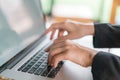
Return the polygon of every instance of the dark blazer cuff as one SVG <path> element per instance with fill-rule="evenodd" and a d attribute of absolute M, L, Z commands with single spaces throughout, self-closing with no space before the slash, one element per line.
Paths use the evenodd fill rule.
<path fill-rule="evenodd" d="M 102 23 L 104 24 L 94 24 L 95 29 L 95 33 L 93 39 L 93 44 L 95 48 L 108 48 L 108 44 L 109 40 L 108 42 L 109 38 L 107 37 L 109 32 L 109 28 L 108 25 L 110 24 L 106 24 Z"/>
<path fill-rule="evenodd" d="M 119 25 L 117 26 L 114 25 L 114 26 L 110 24 L 104 23 L 102 24 L 94 24 L 95 30 L 95 35 L 94 33 L 93 41 L 94 47 L 99 48 L 114 48 L 112 47 L 116 48 L 120 47 L 120 26 Z"/>
<path fill-rule="evenodd" d="M 103 53 L 104 52 L 98 52 L 96 56 L 95 56 L 93 60 L 92 69 L 93 79 L 96 80 L 103 80 L 101 79 L 102 77 L 102 76 L 105 66 L 107 59 L 105 60 L 106 55 L 105 57 Z"/>
<path fill-rule="evenodd" d="M 120 61 L 119 57 L 110 53 L 104 52 L 100 51 L 102 52 L 98 52 L 96 56 L 95 56 L 93 60 L 92 69 L 93 79 L 96 80 L 120 80 L 120 71 L 119 73 L 120 69 L 120 63 L 119 59 Z"/>

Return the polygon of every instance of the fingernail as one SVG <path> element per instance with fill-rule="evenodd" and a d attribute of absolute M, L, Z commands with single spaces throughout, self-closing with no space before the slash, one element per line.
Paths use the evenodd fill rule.
<path fill-rule="evenodd" d="M 52 66 L 53 66 L 53 64 L 49 64 Z"/>
<path fill-rule="evenodd" d="M 56 68 L 57 67 L 54 63 L 53 67 Z"/>
<path fill-rule="evenodd" d="M 45 52 L 48 52 L 48 49 L 45 49 Z"/>
<path fill-rule="evenodd" d="M 50 65 L 48 61 L 47 64 L 48 65 Z"/>

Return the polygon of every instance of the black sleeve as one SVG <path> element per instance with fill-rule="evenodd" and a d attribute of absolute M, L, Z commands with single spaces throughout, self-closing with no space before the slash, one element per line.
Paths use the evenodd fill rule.
<path fill-rule="evenodd" d="M 95 33 L 93 39 L 93 41 L 94 47 L 99 48 L 109 48 L 116 47 L 120 47 L 120 25 L 116 25 L 106 24 L 95 24 Z"/>
<path fill-rule="evenodd" d="M 120 80 L 120 57 L 117 56 L 110 53 L 102 52 L 98 52 L 96 56 L 94 57 L 92 67 L 93 79 L 96 80 Z"/>

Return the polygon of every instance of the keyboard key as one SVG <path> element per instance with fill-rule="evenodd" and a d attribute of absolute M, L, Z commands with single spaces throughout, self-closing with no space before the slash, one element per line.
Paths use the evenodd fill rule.
<path fill-rule="evenodd" d="M 46 70 L 48 70 L 48 73 L 52 68 L 53 67 L 49 65 Z"/>
<path fill-rule="evenodd" d="M 60 61 L 58 65 L 55 69 L 59 71 L 63 64 L 62 60 L 61 63 Z"/>
<path fill-rule="evenodd" d="M 19 71 L 20 71 L 32 60 L 29 59 L 28 61 L 21 66 L 18 70 Z"/>
<path fill-rule="evenodd" d="M 40 68 L 34 73 L 36 75 L 40 75 L 43 69 L 44 68 Z"/>
<path fill-rule="evenodd" d="M 42 63 L 43 62 L 39 62 L 36 64 L 40 66 Z"/>
<path fill-rule="evenodd" d="M 40 59 L 39 55 L 38 57 L 37 55 L 36 59 Z"/>
<path fill-rule="evenodd" d="M 41 75 L 41 76 L 45 76 L 46 77 L 51 70 L 52 68 L 52 66 L 47 66 L 45 70 Z"/>
<path fill-rule="evenodd" d="M 31 68 L 33 66 L 31 65 L 27 65 L 26 68 Z"/>
<path fill-rule="evenodd" d="M 37 68 L 41 65 L 36 64 L 34 67 Z"/>
<path fill-rule="evenodd" d="M 57 73 L 57 70 L 53 69 L 48 75 L 47 77 L 52 78 L 54 78 Z"/>
<path fill-rule="evenodd" d="M 20 71 L 25 67 L 27 63 L 24 64 L 17 70 Z"/>
<path fill-rule="evenodd" d="M 33 61 L 33 62 L 37 62 L 39 60 L 35 58 Z"/>
<path fill-rule="evenodd" d="M 26 72 L 31 68 L 27 68 L 27 67 L 23 69 L 22 72 Z"/>
<path fill-rule="evenodd" d="M 46 70 L 40 75 L 46 77 L 49 72 Z"/>
<path fill-rule="evenodd" d="M 48 64 L 48 60 L 45 59 L 44 64 L 48 65 L 46 64 Z"/>
<path fill-rule="evenodd" d="M 33 65 L 37 62 L 33 61 L 29 63 L 31 64 L 29 65 Z"/>
<path fill-rule="evenodd" d="M 42 65 L 39 67 L 44 68 L 46 67 L 46 65 Z"/>
<path fill-rule="evenodd" d="M 63 64 L 62 60 L 61 62 L 59 62 L 58 66 L 49 73 L 47 77 L 54 78 L 62 66 Z"/>
<path fill-rule="evenodd" d="M 44 53 L 42 52 L 40 52 L 39 55 L 40 56 L 44 55 Z"/>
<path fill-rule="evenodd" d="M 35 73 L 36 75 L 40 75 L 42 72 L 43 70 L 44 72 L 44 68 L 45 69 L 47 65 L 41 64 L 39 68 Z"/>
<path fill-rule="evenodd" d="M 40 59 L 41 62 L 45 61 L 43 60 L 45 59 Z"/>
<path fill-rule="evenodd" d="M 37 68 L 33 67 L 31 67 L 33 68 L 29 70 L 28 73 L 33 74 Z"/>
<path fill-rule="evenodd" d="M 48 54 L 47 56 L 45 53 L 44 58 L 48 58 Z"/>

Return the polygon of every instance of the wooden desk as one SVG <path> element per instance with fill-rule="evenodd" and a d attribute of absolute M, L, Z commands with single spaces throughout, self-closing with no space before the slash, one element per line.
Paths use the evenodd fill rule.
<path fill-rule="evenodd" d="M 53 16 L 53 19 L 57 22 L 59 22 L 64 21 L 68 19 L 77 21 L 82 22 L 91 22 L 95 21 L 91 19 L 79 18 L 74 18 L 62 17 Z"/>
<path fill-rule="evenodd" d="M 115 20 L 117 9 L 118 6 L 120 6 L 120 0 L 113 0 L 112 9 L 110 20 L 111 23 L 114 24 L 115 24 Z"/>

